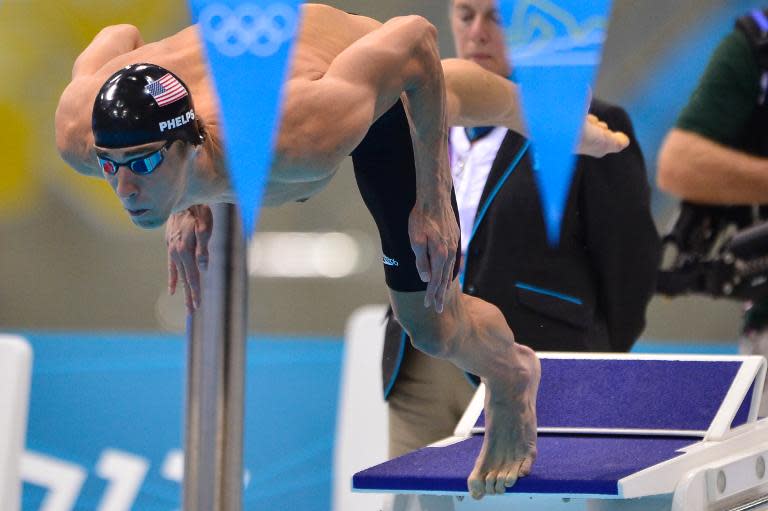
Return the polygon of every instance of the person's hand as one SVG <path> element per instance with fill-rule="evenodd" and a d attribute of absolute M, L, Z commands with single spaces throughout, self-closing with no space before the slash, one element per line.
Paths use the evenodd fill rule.
<path fill-rule="evenodd" d="M 600 158 L 608 154 L 620 152 L 628 146 L 630 141 L 626 134 L 616 131 L 611 131 L 605 122 L 600 121 L 596 116 L 589 114 L 586 119 L 584 125 L 581 135 L 581 139 L 576 152 L 579 154 Z"/>
<path fill-rule="evenodd" d="M 421 280 L 428 283 L 424 300 L 425 308 L 434 304 L 436 312 L 443 312 L 445 293 L 452 280 L 460 233 L 458 223 L 449 201 L 438 204 L 427 205 L 418 200 L 409 217 L 409 233 L 412 249 L 415 255 L 416 264 Z"/>
<path fill-rule="evenodd" d="M 169 276 L 168 287 L 169 294 L 174 295 L 180 277 L 184 287 L 187 308 L 190 313 L 200 306 L 200 270 L 206 270 L 208 263 L 208 246 L 213 226 L 213 219 L 210 207 L 203 205 L 197 205 L 170 217 L 166 226 L 166 241 L 168 253 Z"/>

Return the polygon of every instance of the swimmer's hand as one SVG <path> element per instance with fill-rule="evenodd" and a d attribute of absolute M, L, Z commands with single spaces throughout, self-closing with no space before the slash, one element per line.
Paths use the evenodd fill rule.
<path fill-rule="evenodd" d="M 418 198 L 409 218 L 409 233 L 412 249 L 415 255 L 416 266 L 422 281 L 428 282 L 424 302 L 425 307 L 429 307 L 434 304 L 436 312 L 443 312 L 445 293 L 453 278 L 453 273 L 460 233 L 458 224 L 449 199 L 440 204 L 426 204 Z"/>
<path fill-rule="evenodd" d="M 168 253 L 169 276 L 168 287 L 169 294 L 173 295 L 176 290 L 179 277 L 184 285 L 187 310 L 191 313 L 200 306 L 200 270 L 206 270 L 208 263 L 208 243 L 211 236 L 213 225 L 213 219 L 210 207 L 203 205 L 191 206 L 185 211 L 172 215 L 166 225 L 166 241 Z"/>
<path fill-rule="evenodd" d="M 628 147 L 630 142 L 628 136 L 624 133 L 610 130 L 605 122 L 600 121 L 596 116 L 589 114 L 584 124 L 579 145 L 576 151 L 579 154 L 600 158 L 608 154 L 617 153 Z"/>

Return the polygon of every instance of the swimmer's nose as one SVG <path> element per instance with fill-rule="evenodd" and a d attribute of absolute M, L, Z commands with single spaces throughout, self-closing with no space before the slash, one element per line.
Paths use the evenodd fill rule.
<path fill-rule="evenodd" d="M 133 173 L 124 168 L 119 170 L 116 177 L 117 183 L 115 190 L 119 198 L 123 200 L 135 198 L 138 194 L 139 190 L 137 184 L 133 178 Z"/>

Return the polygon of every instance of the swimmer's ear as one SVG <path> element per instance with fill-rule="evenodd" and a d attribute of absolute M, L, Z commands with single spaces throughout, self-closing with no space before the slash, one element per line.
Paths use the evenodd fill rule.
<path fill-rule="evenodd" d="M 199 155 L 202 148 L 202 144 L 190 144 L 191 148 L 191 151 L 187 152 L 185 157 L 187 162 L 191 162 L 196 159 Z"/>
<path fill-rule="evenodd" d="M 199 137 L 199 143 L 195 145 L 197 145 L 202 146 L 205 141 L 206 141 L 207 135 L 207 131 L 205 125 L 202 120 L 203 119 L 198 118 L 197 121 Z"/>

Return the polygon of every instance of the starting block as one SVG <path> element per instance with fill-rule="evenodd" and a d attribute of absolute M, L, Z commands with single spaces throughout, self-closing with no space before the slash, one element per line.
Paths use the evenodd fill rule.
<path fill-rule="evenodd" d="M 538 430 L 538 456 L 530 475 L 521 479 L 503 496 L 491 496 L 479 501 L 456 499 L 452 496 L 467 496 L 466 480 L 479 453 L 484 434 L 484 387 L 480 387 L 451 438 L 354 474 L 354 491 L 444 497 L 431 499 L 428 506 L 409 505 L 405 510 L 461 510 L 465 509 L 510 510 L 660 510 L 683 511 L 768 510 L 768 419 L 758 420 L 757 414 L 766 373 L 766 359 L 758 356 L 726 356 L 541 353 L 542 375 L 537 402 Z"/>
<path fill-rule="evenodd" d="M 0 334 L 0 498 L 1 508 L 5 511 L 16 511 L 20 509 L 21 501 L 21 488 L 20 467 L 25 444 L 28 414 L 32 364 L 32 350 L 26 339 L 14 335 Z"/>

